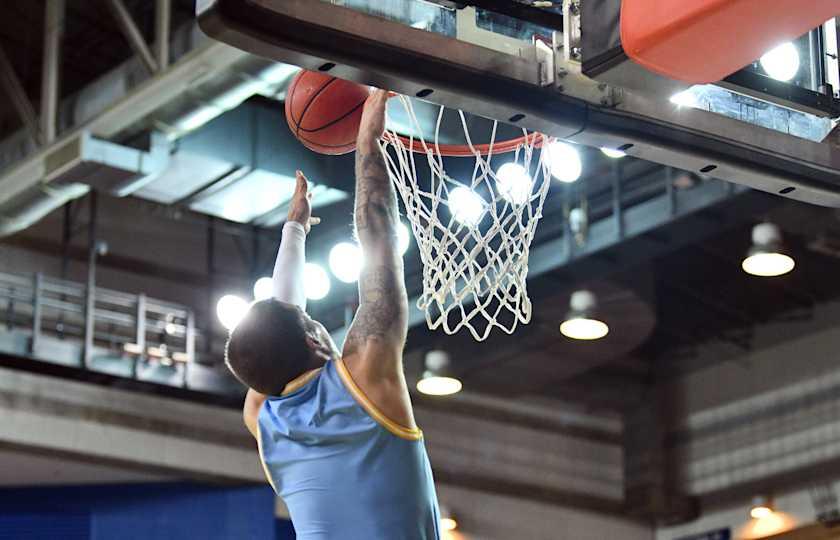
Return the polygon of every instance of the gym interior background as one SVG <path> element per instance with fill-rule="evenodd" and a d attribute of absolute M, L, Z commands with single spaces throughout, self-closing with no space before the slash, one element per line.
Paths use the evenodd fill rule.
<path fill-rule="evenodd" d="M 0 406 L 0 538 L 256 538 L 293 538 L 287 514 L 266 483 L 239 409 L 244 391 L 222 366 L 226 319 L 255 295 L 254 283 L 270 274 L 295 168 L 303 169 L 315 184 L 315 214 L 323 219 L 309 239 L 308 260 L 320 267 L 310 298 L 310 312 L 341 340 L 355 300 L 355 286 L 334 246 L 352 241 L 353 156 L 323 157 L 304 149 L 289 132 L 283 114 L 284 92 L 298 68 L 265 60 L 210 40 L 196 25 L 193 0 L 9 0 L 0 17 Z M 595 539 L 650 540 L 756 538 L 817 539 L 840 537 L 837 480 L 840 476 L 840 213 L 756 191 L 715 178 L 580 146 L 581 178 L 551 191 L 537 235 L 529 285 L 535 317 L 512 337 L 495 333 L 485 342 L 428 331 L 421 320 L 410 329 L 405 362 L 410 384 L 439 375 L 426 359 L 449 357 L 445 375 L 462 382 L 462 392 L 449 396 L 412 395 L 424 431 L 451 539 Z M 596 318 L 610 327 L 604 338 L 584 343 L 560 334 L 574 295 L 582 290 L 597 297 Z M 775 250 L 796 262 L 792 272 L 772 279 L 749 274 L 741 267 L 746 255 L 766 251 L 768 234 Z M 420 291 L 421 264 L 416 244 L 407 233 L 406 272 L 410 296 Z"/>

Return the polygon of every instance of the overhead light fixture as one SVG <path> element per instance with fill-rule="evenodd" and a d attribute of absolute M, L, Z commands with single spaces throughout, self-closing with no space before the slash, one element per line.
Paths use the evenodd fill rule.
<path fill-rule="evenodd" d="M 750 516 L 755 519 L 763 519 L 773 515 L 774 511 L 770 498 L 766 496 L 761 495 L 753 498 L 750 509 Z"/>
<path fill-rule="evenodd" d="M 565 183 L 572 183 L 578 180 L 582 173 L 582 164 L 579 153 L 575 147 L 570 144 L 560 141 L 554 141 L 547 146 L 549 169 L 552 175 L 558 180 Z"/>
<path fill-rule="evenodd" d="M 749 274 L 761 277 L 772 277 L 784 275 L 792 271 L 796 265 L 793 258 L 784 252 L 780 231 L 777 226 L 771 223 L 762 223 L 755 226 L 752 231 L 752 240 L 753 244 L 742 263 L 742 269 Z"/>
<path fill-rule="evenodd" d="M 454 531 L 458 528 L 458 522 L 454 517 L 450 510 L 447 506 L 443 504 L 439 504 L 439 513 L 440 517 L 439 522 L 441 530 L 449 532 Z"/>
<path fill-rule="evenodd" d="M 603 154 L 610 158 L 615 159 L 626 157 L 626 153 L 620 150 L 604 147 L 599 148 Z"/>
<path fill-rule="evenodd" d="M 597 309 L 597 297 L 589 290 L 580 290 L 573 293 L 570 300 L 570 311 L 566 319 L 560 326 L 561 333 L 568 338 L 578 340 L 597 340 L 606 336 L 609 332 L 608 325 L 594 316 Z"/>
<path fill-rule="evenodd" d="M 327 296 L 331 288 L 330 278 L 324 268 L 317 264 L 313 263 L 306 263 L 304 273 L 304 286 L 306 297 L 311 300 L 320 300 Z"/>
<path fill-rule="evenodd" d="M 509 162 L 502 165 L 496 172 L 496 178 L 498 190 L 504 198 L 513 204 L 520 205 L 527 202 L 531 193 L 533 182 L 531 177 L 525 167 L 516 163 Z"/>
<path fill-rule="evenodd" d="M 363 264 L 362 252 L 358 245 L 346 242 L 342 242 L 335 245 L 330 251 L 328 261 L 331 272 L 341 281 L 345 283 L 353 283 L 358 280 Z"/>
<path fill-rule="evenodd" d="M 670 102 L 676 105 L 683 107 L 689 107 L 694 108 L 698 106 L 698 101 L 696 96 L 690 87 L 670 97 Z"/>
<path fill-rule="evenodd" d="M 271 298 L 273 294 L 273 282 L 271 277 L 260 277 L 255 283 L 253 289 L 253 295 L 256 301 L 262 301 Z"/>
<path fill-rule="evenodd" d="M 760 64 L 762 68 L 770 77 L 783 82 L 787 82 L 794 78 L 800 69 L 800 58 L 799 53 L 795 45 L 790 42 L 786 42 L 771 50 L 762 56 L 760 60 Z"/>
<path fill-rule="evenodd" d="M 224 295 L 218 302 L 216 308 L 217 317 L 221 323 L 226 329 L 231 330 L 239 323 L 246 314 L 249 308 L 249 303 L 240 297 L 235 295 Z"/>
<path fill-rule="evenodd" d="M 460 380 L 450 375 L 448 370 L 449 362 L 449 356 L 446 352 L 438 350 L 434 350 L 427 353 L 425 359 L 425 371 L 417 383 L 416 387 L 419 392 L 428 395 L 441 396 L 452 395 L 457 393 L 462 390 L 462 384 Z"/>
<path fill-rule="evenodd" d="M 448 196 L 448 204 L 450 212 L 455 220 L 469 226 L 474 226 L 480 221 L 485 209 L 485 204 L 483 199 L 476 193 L 472 190 L 464 186 L 460 186 L 453 189 Z"/>

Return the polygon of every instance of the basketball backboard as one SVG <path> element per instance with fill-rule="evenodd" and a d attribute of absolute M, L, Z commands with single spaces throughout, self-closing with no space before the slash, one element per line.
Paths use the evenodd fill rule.
<path fill-rule="evenodd" d="M 840 207 L 840 149 L 824 139 L 834 126 L 840 107 L 830 85 L 837 77 L 837 24 L 833 20 L 796 41 L 804 44 L 803 69 L 807 77 L 789 84 L 774 82 L 747 67 L 717 84 L 694 87 L 648 72 L 616 51 L 620 0 L 599 0 L 554 2 L 386 0 L 198 0 L 199 24 L 210 36 L 255 54 L 369 84 L 590 146 L 618 148 L 635 157 L 707 175 L 815 204 Z M 679 104 L 669 98 L 686 89 Z"/>

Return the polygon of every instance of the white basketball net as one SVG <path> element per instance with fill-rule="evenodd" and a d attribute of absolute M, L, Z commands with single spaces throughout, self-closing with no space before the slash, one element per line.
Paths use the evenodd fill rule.
<path fill-rule="evenodd" d="M 420 252 L 423 265 L 423 291 L 416 305 L 425 312 L 429 329 L 441 328 L 450 335 L 466 327 L 478 341 L 483 341 L 495 326 L 511 335 L 519 323 L 529 323 L 532 313 L 532 306 L 527 294 L 526 282 L 530 246 L 550 184 L 551 177 L 545 151 L 534 152 L 538 144 L 545 146 L 550 142 L 544 135 L 523 133 L 528 138 L 512 152 L 500 156 L 491 164 L 498 122 L 494 122 L 490 142 L 490 151 L 483 155 L 472 142 L 464 113 L 459 111 L 466 142 L 472 155 L 461 160 L 474 159 L 471 178 L 453 178 L 446 172 L 438 140 L 444 111 L 441 107 L 433 137 L 425 138 L 409 99 L 398 96 L 418 137 L 407 140 L 411 143 L 419 142 L 424 153 L 416 153 L 393 132 L 388 131 L 381 145 L 390 176 L 404 203 Z M 415 159 L 427 160 L 431 178 L 419 178 Z"/>

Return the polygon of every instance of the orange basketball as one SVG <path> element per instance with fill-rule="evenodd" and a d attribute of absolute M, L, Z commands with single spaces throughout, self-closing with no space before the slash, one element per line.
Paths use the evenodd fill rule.
<path fill-rule="evenodd" d="M 355 148 L 364 103 L 371 91 L 368 87 L 344 80 L 322 73 L 303 70 L 293 79 L 288 90 L 285 105 L 285 113 L 288 124 L 294 135 L 308 148 L 316 152 L 331 155 L 339 155 L 352 152 Z"/>

